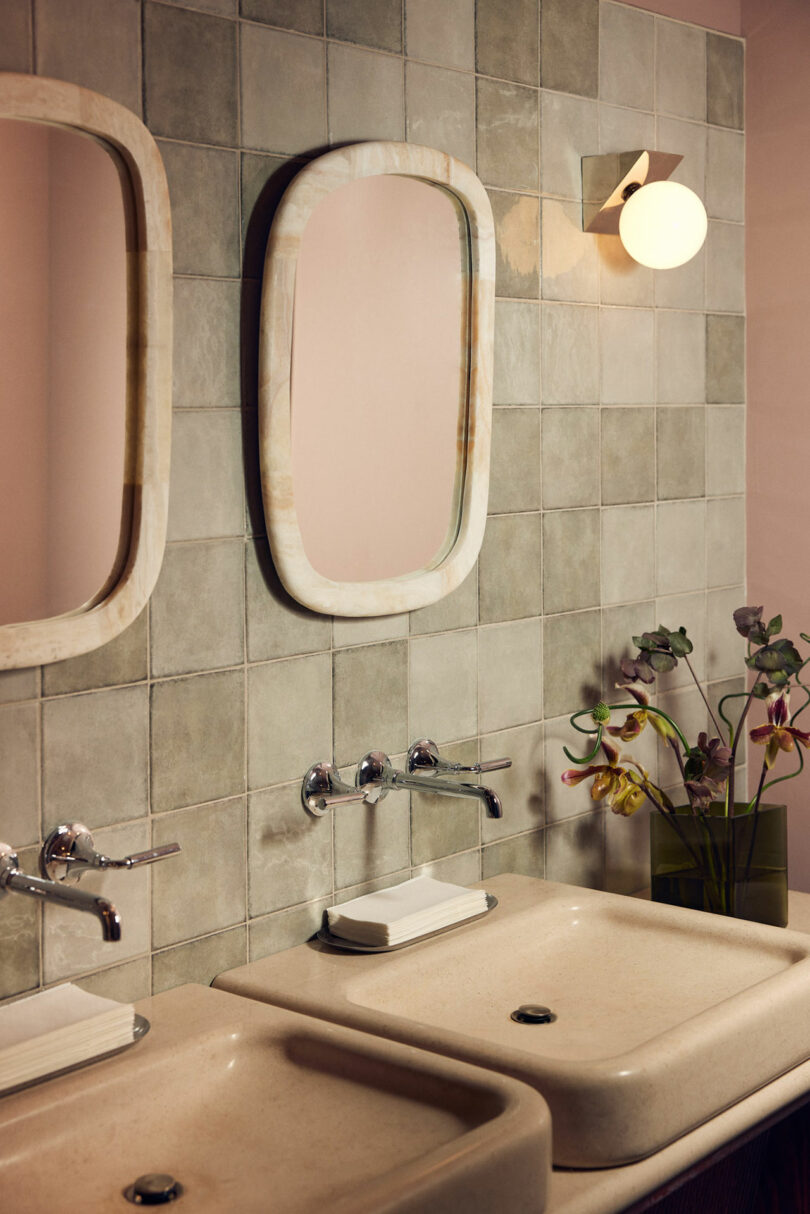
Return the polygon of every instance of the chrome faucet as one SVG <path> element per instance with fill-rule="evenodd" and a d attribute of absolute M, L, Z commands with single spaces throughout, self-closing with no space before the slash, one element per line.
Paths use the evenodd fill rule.
<path fill-rule="evenodd" d="M 454 764 L 442 759 L 435 744 L 428 739 L 422 739 L 412 745 L 408 753 L 408 772 L 394 769 L 387 755 L 380 751 L 372 751 L 365 755 L 358 765 L 356 776 L 357 787 L 363 789 L 370 785 L 379 790 L 379 800 L 391 789 L 407 789 L 475 799 L 482 802 L 489 817 L 500 819 L 503 815 L 501 801 L 493 790 L 478 784 L 441 778 L 438 772 L 457 773 L 464 772 L 477 773 L 511 767 L 511 759 L 503 758 L 469 766 Z"/>
<path fill-rule="evenodd" d="M 119 860 L 111 859 L 95 850 L 92 834 L 83 824 L 75 823 L 58 826 L 50 833 L 41 850 L 39 862 L 41 877 L 34 877 L 21 871 L 17 854 L 10 845 L 0 842 L 0 895 L 12 891 L 95 915 L 101 923 L 103 940 L 116 943 L 121 937 L 121 920 L 115 905 L 105 896 L 73 888 L 85 872 L 110 868 L 131 868 L 161 860 L 180 851 L 180 845 L 174 843 L 132 854 Z"/>
<path fill-rule="evenodd" d="M 0 897 L 9 890 L 96 915 L 101 924 L 103 939 L 113 943 L 121 939 L 121 920 L 115 905 L 103 896 L 64 886 L 57 882 L 28 875 L 20 870 L 17 855 L 9 845 L 0 842 Z"/>

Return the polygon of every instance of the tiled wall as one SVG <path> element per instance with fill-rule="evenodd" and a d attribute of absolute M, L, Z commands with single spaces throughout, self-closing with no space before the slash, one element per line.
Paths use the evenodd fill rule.
<path fill-rule="evenodd" d="M 663 621 L 694 636 L 696 666 L 717 692 L 741 673 L 729 612 L 742 601 L 744 460 L 742 43 L 614 3 L 573 0 L 520 0 L 240 0 L 199 0 L 194 4 L 148 0 L 32 0 L 12 0 L 0 10 L 0 67 L 72 79 L 117 99 L 141 114 L 159 140 L 171 187 L 176 272 L 174 434 L 169 539 L 163 570 L 147 614 L 104 651 L 40 670 L 8 673 L 0 681 L 0 832 L 33 867 L 40 835 L 61 820 L 84 820 L 109 854 L 178 838 L 184 854 L 151 870 L 105 878 L 125 922 L 121 944 L 103 945 L 93 918 L 47 909 L 10 895 L 0 905 L 0 996 L 82 973 L 92 988 L 132 997 L 217 972 L 305 939 L 330 901 L 371 881 L 393 882 L 422 867 L 466 883 L 507 869 L 626 891 L 645 883 L 645 822 L 615 818 L 558 781 L 566 714 L 610 691 L 629 634 Z M 452 597 L 410 616 L 361 621 L 318 617 L 289 602 L 275 580 L 263 538 L 255 453 L 255 341 L 258 277 L 271 208 L 296 156 L 367 137 L 414 140 L 448 150 L 474 166 L 490 191 L 498 228 L 497 348 L 491 517 L 477 570 Z M 627 261 L 614 240 L 580 232 L 580 155 L 643 146 L 680 151 L 686 156 L 676 175 L 705 197 L 711 220 L 706 251 L 680 270 L 654 273 Z M 310 763 L 331 754 L 347 765 L 374 747 L 400 758 L 411 740 L 427 733 L 459 760 L 510 753 L 514 767 L 491 778 L 506 805 L 503 821 L 485 820 L 472 802 L 396 793 L 375 808 L 351 807 L 314 821 L 299 806 L 299 780 Z M 702 723 L 700 699 L 677 677 L 665 699 L 693 728 Z"/>

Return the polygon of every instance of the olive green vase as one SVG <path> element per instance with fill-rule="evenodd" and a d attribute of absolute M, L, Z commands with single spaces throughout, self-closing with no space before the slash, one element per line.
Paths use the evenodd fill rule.
<path fill-rule="evenodd" d="M 755 813 L 744 803 L 736 803 L 734 816 L 725 816 L 723 803 L 714 803 L 701 815 L 694 814 L 689 806 L 677 807 L 673 813 L 653 813 L 650 818 L 652 900 L 784 927 L 787 923 L 787 813 L 784 805 L 762 805 Z"/>

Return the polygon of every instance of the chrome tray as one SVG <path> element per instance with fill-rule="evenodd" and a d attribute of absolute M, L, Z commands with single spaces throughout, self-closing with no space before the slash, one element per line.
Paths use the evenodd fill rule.
<path fill-rule="evenodd" d="M 127 1050 L 147 1035 L 151 1027 L 150 1022 L 144 1017 L 135 1012 L 132 1041 L 123 1045 L 88 1058 L 66 1067 L 55 1070 L 11 1087 L 0 1090 L 0 1098 L 19 1092 L 54 1078 L 72 1073 L 93 1063 L 110 1058 Z"/>
<path fill-rule="evenodd" d="M 496 896 L 486 893 L 487 906 L 486 910 L 446 926 L 393 945 L 368 945 L 346 939 L 335 935 L 325 925 L 316 933 L 315 938 L 325 944 L 343 951 L 359 953 L 388 953 L 402 949 L 440 935 L 481 919 L 499 904 Z"/>

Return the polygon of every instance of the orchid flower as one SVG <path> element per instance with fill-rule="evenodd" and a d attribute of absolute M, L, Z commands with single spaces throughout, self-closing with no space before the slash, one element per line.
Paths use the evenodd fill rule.
<path fill-rule="evenodd" d="M 768 696 L 767 703 L 768 724 L 756 727 L 750 731 L 749 737 L 753 743 L 767 746 L 764 761 L 767 770 L 772 767 L 780 750 L 792 752 L 795 742 L 799 742 L 806 748 L 810 748 L 810 734 L 793 727 L 786 723 L 790 720 L 789 703 L 789 693 L 785 690 L 778 690 Z"/>
<path fill-rule="evenodd" d="M 658 734 L 665 740 L 675 736 L 674 732 L 666 720 L 653 712 L 647 712 L 651 697 L 642 687 L 626 684 L 618 685 L 618 689 L 626 692 L 633 697 L 641 707 L 633 712 L 628 714 L 622 726 L 607 726 L 607 733 L 624 741 L 630 741 L 641 733 L 648 721 Z"/>
<path fill-rule="evenodd" d="M 619 765 L 619 751 L 609 742 L 603 739 L 602 748 L 607 760 L 605 764 L 591 765 L 583 769 L 571 769 L 562 774 L 561 779 L 567 786 L 575 786 L 585 779 L 593 777 L 590 796 L 595 802 L 606 798 L 612 811 L 623 816 L 631 816 L 645 800 L 645 790 L 646 772 L 640 777 Z"/>

